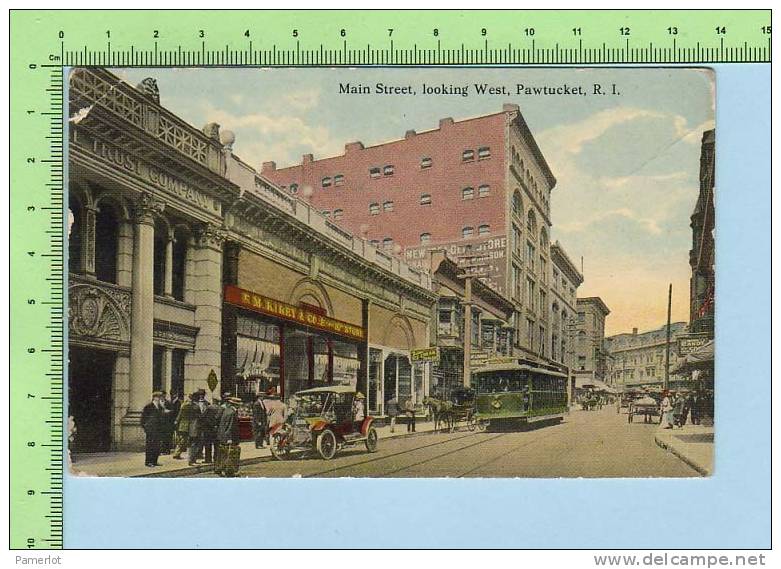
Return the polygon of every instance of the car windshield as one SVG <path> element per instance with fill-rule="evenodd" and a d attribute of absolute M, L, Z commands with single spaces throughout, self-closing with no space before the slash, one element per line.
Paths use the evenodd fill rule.
<path fill-rule="evenodd" d="M 296 394 L 295 399 L 295 408 L 298 415 L 304 417 L 312 417 L 321 416 L 330 409 L 331 403 L 330 401 L 332 393 L 328 392 L 317 392 L 315 393 Z"/>

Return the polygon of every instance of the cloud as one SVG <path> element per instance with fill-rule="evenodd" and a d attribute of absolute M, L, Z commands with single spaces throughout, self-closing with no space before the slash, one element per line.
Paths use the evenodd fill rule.
<path fill-rule="evenodd" d="M 295 110 L 301 112 L 310 110 L 314 108 L 319 104 L 321 93 L 321 88 L 311 88 L 313 89 L 299 90 L 291 92 L 285 95 L 284 100 L 287 105 Z"/>

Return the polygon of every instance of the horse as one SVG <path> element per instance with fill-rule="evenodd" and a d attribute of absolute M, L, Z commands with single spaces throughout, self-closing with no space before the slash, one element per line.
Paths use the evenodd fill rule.
<path fill-rule="evenodd" d="M 423 404 L 428 406 L 430 412 L 434 422 L 434 429 L 435 431 L 439 430 L 441 424 L 446 425 L 448 431 L 452 431 L 453 426 L 452 407 L 452 403 L 449 401 L 445 401 L 430 397 L 425 397 L 423 400 Z"/>

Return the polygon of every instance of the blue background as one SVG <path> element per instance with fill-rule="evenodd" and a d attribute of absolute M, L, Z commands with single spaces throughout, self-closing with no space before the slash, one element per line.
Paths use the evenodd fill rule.
<path fill-rule="evenodd" d="M 765 548 L 770 546 L 771 388 L 770 365 L 770 221 L 770 65 L 715 65 L 717 85 L 716 221 L 717 267 L 717 345 L 716 356 L 717 435 L 715 475 L 707 479 L 429 479 L 407 480 L 349 479 L 322 480 L 308 479 L 108 479 L 65 477 L 65 544 L 67 548 L 265 548 L 393 547 L 638 548 Z"/>

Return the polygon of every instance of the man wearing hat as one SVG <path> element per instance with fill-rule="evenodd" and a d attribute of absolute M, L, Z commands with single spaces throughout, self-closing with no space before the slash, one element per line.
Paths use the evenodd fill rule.
<path fill-rule="evenodd" d="M 242 404 L 242 399 L 234 397 L 228 397 L 217 429 L 217 434 L 218 444 L 220 445 L 219 460 L 215 462 L 215 472 L 221 476 L 234 476 L 238 472 L 240 453 L 240 448 L 238 407 Z"/>
<path fill-rule="evenodd" d="M 190 395 L 188 400 L 181 405 L 175 424 L 177 439 L 177 445 L 176 450 L 173 456 L 174 459 L 181 459 L 182 452 L 187 452 L 190 447 L 190 438 L 191 424 L 200 412 L 197 406 L 197 394 L 195 393 Z"/>
<path fill-rule="evenodd" d="M 159 391 L 155 391 L 152 395 L 152 401 L 145 406 L 142 411 L 141 421 L 141 425 L 144 430 L 146 435 L 145 454 L 145 466 L 150 467 L 159 466 L 158 461 L 162 439 L 165 430 L 166 416 L 166 410 L 163 401 L 163 393 Z"/>
<path fill-rule="evenodd" d="M 365 402 L 365 397 L 360 391 L 356 393 L 353 402 L 353 411 L 354 421 L 358 422 L 363 420 L 365 417 L 365 410 L 364 406 Z"/>

